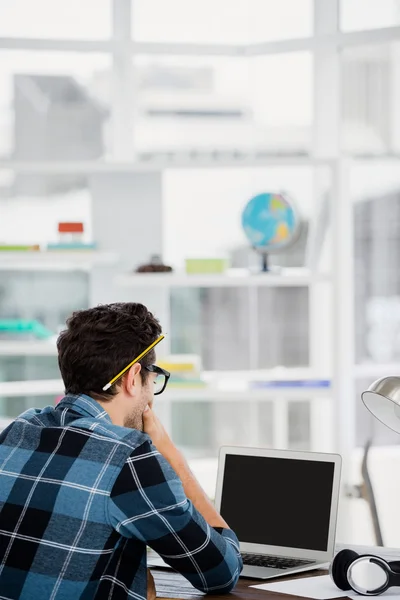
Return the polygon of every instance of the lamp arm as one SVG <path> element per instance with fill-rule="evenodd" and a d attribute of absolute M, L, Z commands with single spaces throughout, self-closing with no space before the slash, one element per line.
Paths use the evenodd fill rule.
<path fill-rule="evenodd" d="M 361 496 L 367 501 L 370 511 L 373 528 L 374 529 L 375 541 L 377 546 L 384 546 L 382 533 L 379 518 L 372 482 L 369 474 L 368 463 L 368 457 L 370 448 L 372 444 L 372 440 L 371 438 L 367 440 L 364 449 L 364 453 L 361 468 L 363 483 L 361 487 Z"/>

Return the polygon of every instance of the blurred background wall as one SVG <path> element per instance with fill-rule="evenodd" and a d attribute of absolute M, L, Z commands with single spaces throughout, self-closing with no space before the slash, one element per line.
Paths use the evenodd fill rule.
<path fill-rule="evenodd" d="M 71 0 L 16 0 L 0 4 L 0 416 L 7 421 L 29 407 L 50 404 L 62 393 L 54 340 L 71 311 L 103 302 L 126 300 L 146 302 L 158 315 L 169 335 L 159 358 L 179 355 L 196 367 L 193 380 L 173 387 L 160 399 L 159 410 L 177 443 L 185 450 L 212 495 L 218 446 L 229 443 L 313 450 L 337 450 L 346 454 L 346 484 L 359 483 L 362 446 L 373 436 L 371 467 L 375 480 L 386 543 L 395 545 L 400 529 L 392 526 L 395 502 L 387 504 L 391 474 L 400 472 L 399 437 L 372 421 L 360 402 L 360 392 L 380 375 L 397 374 L 400 354 L 400 1 L 394 0 L 249 0 Z M 249 269 L 260 269 L 260 258 L 250 248 L 241 226 L 241 212 L 252 195 L 267 191 L 286 193 L 298 206 L 302 228 L 299 238 L 286 252 L 270 256 L 270 264 L 287 269 L 276 278 L 255 282 Z M 186 275 L 186 259 L 222 258 L 236 271 L 235 285 L 227 272 L 211 277 Z M 369 517 L 365 501 L 352 499 L 344 511 L 354 517 L 348 541 L 373 542 L 372 530 L 360 525 Z M 135 269 L 156 255 L 175 270 L 168 279 L 134 275 Z M 82 222 L 81 247 L 60 250 L 62 222 Z M 27 251 L 29 245 L 39 245 L 40 251 Z M 325 380 L 329 387 L 315 386 Z"/>

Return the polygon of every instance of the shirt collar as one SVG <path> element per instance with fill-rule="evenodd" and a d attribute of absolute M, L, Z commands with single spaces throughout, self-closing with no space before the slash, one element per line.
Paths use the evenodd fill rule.
<path fill-rule="evenodd" d="M 103 419 L 111 423 L 112 423 L 111 419 L 108 413 L 104 410 L 102 406 L 92 398 L 84 394 L 76 395 L 66 395 L 59 403 L 57 407 L 67 407 L 72 409 L 84 417 L 89 416 L 98 419 Z"/>

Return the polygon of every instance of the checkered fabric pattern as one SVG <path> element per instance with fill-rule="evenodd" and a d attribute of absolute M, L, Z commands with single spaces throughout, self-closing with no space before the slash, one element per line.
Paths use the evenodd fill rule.
<path fill-rule="evenodd" d="M 145 599 L 147 590 L 146 563 L 146 545 L 150 546 L 197 588 L 205 592 L 227 593 L 235 586 L 242 567 L 237 538 L 231 530 L 211 528 L 185 496 L 181 482 L 167 461 L 158 452 L 147 435 L 141 432 L 113 425 L 107 413 L 89 396 L 66 396 L 56 407 L 27 411 L 0 434 L 0 600 L 36 600 Z"/>

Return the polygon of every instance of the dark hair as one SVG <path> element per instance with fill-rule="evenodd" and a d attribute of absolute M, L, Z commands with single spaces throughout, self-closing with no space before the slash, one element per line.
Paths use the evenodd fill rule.
<path fill-rule="evenodd" d="M 57 341 L 58 361 L 66 392 L 72 394 L 85 394 L 108 399 L 116 394 L 122 378 L 104 392 L 102 388 L 137 356 L 147 348 L 161 334 L 161 327 L 158 321 L 144 305 L 136 303 L 113 303 L 75 312 L 67 321 L 67 327 L 60 335 Z M 154 349 L 139 362 L 144 366 L 149 366 L 155 359 Z M 142 380 L 145 381 L 148 372 L 141 370 Z"/>

